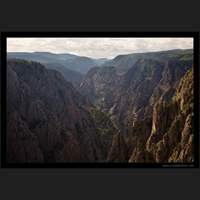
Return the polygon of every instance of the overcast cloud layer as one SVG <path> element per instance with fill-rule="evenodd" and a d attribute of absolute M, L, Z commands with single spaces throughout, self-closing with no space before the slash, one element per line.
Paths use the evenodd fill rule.
<path fill-rule="evenodd" d="M 166 50 L 175 49 L 186 49 L 193 48 L 193 38 L 7 38 L 7 52 L 29 52 L 42 51 L 56 53 L 70 53 L 82 56 L 86 56 L 96 58 L 112 58 L 118 55 L 123 54 L 136 53 L 145 52 Z"/>

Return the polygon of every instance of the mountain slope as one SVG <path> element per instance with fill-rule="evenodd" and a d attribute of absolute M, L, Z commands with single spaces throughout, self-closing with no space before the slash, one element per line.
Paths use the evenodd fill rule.
<path fill-rule="evenodd" d="M 128 162 L 152 162 L 157 161 L 154 154 L 146 148 L 146 143 L 152 133 L 152 123 L 154 120 L 154 110 L 158 102 L 162 102 L 164 101 L 168 104 L 176 93 L 177 88 L 181 79 L 192 66 L 193 62 L 189 51 L 188 56 L 185 51 L 182 56 L 177 56 L 177 49 L 174 56 L 171 55 L 172 58 L 166 57 L 156 57 L 156 59 L 139 59 L 133 65 L 125 74 L 119 74 L 117 67 L 103 67 L 90 70 L 83 81 L 80 86 L 80 91 L 90 99 L 98 108 L 109 116 L 116 127 L 120 130 L 120 134 L 116 135 L 113 139 L 111 150 L 107 159 L 113 161 L 117 161 L 116 152 L 119 152 L 119 148 L 123 147 L 125 154 L 121 155 L 124 161 Z M 167 119 L 168 114 L 175 112 L 174 108 L 171 110 L 165 110 Z M 165 118 L 161 119 L 164 127 Z M 163 55 L 161 51 L 158 55 Z M 159 120 L 158 123 L 158 124 L 162 124 Z M 169 54 L 173 54 L 171 50 Z M 186 59 L 183 59 L 183 55 Z"/>
<path fill-rule="evenodd" d="M 47 63 L 49 64 L 44 64 L 47 69 L 51 69 L 56 70 L 62 74 L 66 81 L 71 82 L 75 88 L 78 88 L 83 79 L 84 75 L 81 74 L 81 73 L 68 69 L 62 65 L 57 63 Z"/>
<path fill-rule="evenodd" d="M 123 75 L 118 75 L 116 67 L 107 67 L 95 68 L 90 70 L 80 86 L 81 93 L 89 97 L 92 102 L 99 107 L 102 111 L 110 113 L 110 115 L 118 125 L 122 127 L 123 130 L 131 128 L 137 120 L 142 120 L 145 118 L 151 117 L 152 110 L 155 103 L 162 97 L 166 99 L 171 97 L 174 93 L 178 83 L 182 77 L 192 64 L 192 60 L 186 61 L 175 60 L 165 61 L 160 61 L 148 59 L 142 59 L 137 61 L 127 73 Z"/>
<path fill-rule="evenodd" d="M 97 126 L 98 121 L 96 122 L 94 117 L 90 113 L 88 108 L 92 108 L 92 105 L 75 90 L 72 85 L 63 78 L 60 73 L 54 70 L 47 70 L 45 67 L 38 63 L 20 60 L 8 60 L 7 67 L 7 125 L 7 162 L 68 162 L 72 161 L 76 162 L 87 161 L 97 161 L 102 160 L 105 155 L 103 155 L 101 147 L 102 145 L 100 141 Z"/>
<path fill-rule="evenodd" d="M 108 159 L 110 161 L 118 162 L 118 161 L 143 163 L 147 162 L 149 163 L 153 162 L 164 163 L 177 163 L 175 162 L 184 163 L 190 163 L 194 162 L 194 127 L 193 104 L 193 70 L 191 67 L 186 73 L 179 83 L 175 93 L 170 99 L 161 98 L 155 103 L 152 115 L 151 120 L 145 119 L 142 121 L 138 121 L 136 122 L 131 134 L 130 133 L 125 137 L 119 134 L 114 136 Z"/>
<path fill-rule="evenodd" d="M 164 51 L 156 52 L 138 53 L 129 54 L 127 55 L 119 55 L 113 59 L 108 61 L 103 64 L 105 66 L 115 66 L 117 69 L 117 71 L 119 74 L 123 74 L 127 72 L 138 60 L 143 59 L 150 59 L 160 61 L 166 61 L 174 59 L 175 60 L 184 60 L 182 61 L 192 60 L 193 58 L 193 50 L 191 49 L 182 50 L 180 49 L 177 49 L 173 50 Z"/>
<path fill-rule="evenodd" d="M 182 79 L 177 89 L 175 94 L 169 103 L 165 102 L 165 100 L 161 100 L 155 105 L 153 114 L 152 129 L 151 134 L 147 142 L 147 150 L 152 153 L 157 163 L 158 162 L 190 162 L 194 161 L 193 152 L 193 141 L 194 143 L 193 134 L 193 71 L 191 68 L 185 75 Z M 160 122 L 162 119 L 162 125 Z"/>

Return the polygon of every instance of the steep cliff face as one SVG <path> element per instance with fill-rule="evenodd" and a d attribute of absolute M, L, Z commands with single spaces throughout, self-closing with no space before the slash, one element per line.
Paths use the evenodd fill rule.
<path fill-rule="evenodd" d="M 146 145 L 147 151 L 151 153 L 156 161 L 157 162 L 193 162 L 194 158 L 193 157 L 193 72 L 191 68 L 185 75 L 182 79 L 175 94 L 171 100 L 167 103 L 164 99 L 159 101 L 154 108 L 152 124 L 152 129 L 151 134 L 148 140 Z"/>
<path fill-rule="evenodd" d="M 126 156 L 128 156 L 127 151 L 128 153 L 127 145 L 123 136 L 119 133 L 117 134 L 115 134 L 112 140 L 112 143 L 108 153 L 107 160 L 107 161 L 112 162 L 127 162 L 128 157 Z"/>
<path fill-rule="evenodd" d="M 182 50 L 178 49 L 174 49 L 176 50 L 172 50 L 157 52 L 138 53 L 129 54 L 125 55 L 119 55 L 113 59 L 108 61 L 103 64 L 105 66 L 114 66 L 116 69 L 118 74 L 125 74 L 138 60 L 145 59 L 149 59 L 159 61 L 168 61 L 173 59 L 176 60 L 188 61 L 193 59 L 193 50 L 191 49 Z"/>
<path fill-rule="evenodd" d="M 125 132 L 129 133 L 129 130 L 133 128 L 136 121 L 149 117 L 146 112 L 149 107 L 149 102 L 152 95 L 154 91 L 154 88 L 158 85 L 160 80 L 162 76 L 162 72 L 164 67 L 164 63 L 159 62 L 150 60 L 144 60 L 140 60 L 123 76 L 122 85 L 119 89 L 114 103 L 111 109 L 112 110 L 111 114 L 115 116 L 115 118 Z"/>
<path fill-rule="evenodd" d="M 8 162 L 21 162 L 34 161 L 38 162 L 81 161 L 90 161 L 101 160 L 103 157 L 100 146 L 101 146 L 98 137 L 97 123 L 88 110 L 92 105 L 77 92 L 70 83 L 66 82 L 59 72 L 45 69 L 41 64 L 32 62 L 16 60 L 8 61 L 7 72 L 7 146 L 7 156 Z"/>
<path fill-rule="evenodd" d="M 117 127 L 113 124 L 109 117 L 106 113 L 104 113 L 97 108 L 95 107 L 90 107 L 89 112 L 93 119 L 97 128 L 97 134 L 98 140 L 100 144 L 99 146 L 101 150 L 102 156 L 102 161 L 106 161 L 107 158 L 112 144 L 113 138 L 119 131 Z"/>
<path fill-rule="evenodd" d="M 96 67 L 92 69 L 91 69 L 86 76 L 86 77 L 80 85 L 80 93 L 86 96 L 98 107 L 105 111 L 107 111 L 112 105 L 114 99 L 117 94 L 118 90 L 115 89 L 119 88 L 119 86 L 121 78 L 121 77 L 116 74 L 116 69 L 113 67 Z"/>
<path fill-rule="evenodd" d="M 129 71 L 124 75 L 118 75 L 115 67 L 104 67 L 92 69 L 88 74 L 82 83 L 80 89 L 81 93 L 90 97 L 91 101 L 96 105 L 104 112 L 108 112 L 111 118 L 125 133 L 132 129 L 136 121 L 140 121 L 146 118 L 151 118 L 153 107 L 156 102 L 161 98 L 170 99 L 174 93 L 178 83 L 189 67 L 192 63 L 192 60 L 188 61 L 173 60 L 167 61 L 162 61 L 141 59 L 137 61 Z"/>
<path fill-rule="evenodd" d="M 82 82 L 84 75 L 78 72 L 68 69 L 62 65 L 58 63 L 47 63 L 43 65 L 48 69 L 52 69 L 57 71 L 60 72 L 65 79 L 66 81 L 71 82 L 74 87 L 77 88 L 79 87 L 81 82 Z"/>
<path fill-rule="evenodd" d="M 122 146 L 127 150 L 123 150 L 123 160 L 127 162 L 163 162 L 169 159 L 168 154 L 165 156 L 161 153 L 157 156 L 151 151 L 149 146 L 145 143 L 155 140 L 156 143 L 161 140 L 166 128 L 172 126 L 172 122 L 175 114 L 181 112 L 178 108 L 177 102 L 173 100 L 173 102 L 169 105 L 179 86 L 179 83 L 181 79 L 191 67 L 193 62 L 190 52 L 175 52 L 175 56 L 171 50 L 168 54 L 166 53 L 149 54 L 147 58 L 138 59 L 130 69 L 126 73 L 120 74 L 118 72 L 117 67 L 106 67 L 96 68 L 90 71 L 81 85 L 80 90 L 83 94 L 89 96 L 91 101 L 102 111 L 108 114 L 110 118 L 115 125 L 119 129 L 120 133 L 113 138 L 112 145 L 107 159 L 113 161 L 120 147 Z M 180 115 L 175 126 L 183 126 L 182 122 L 182 118 Z M 162 134 L 157 134 L 155 138 L 154 133 L 155 130 Z M 160 143 L 159 149 L 164 150 Z M 172 157 L 176 157 L 176 153 L 174 153 Z M 172 135 L 173 138 L 173 131 L 170 131 Z M 176 134 L 173 139 L 176 140 Z M 118 161 L 117 156 L 115 161 Z"/>
<path fill-rule="evenodd" d="M 128 134 L 126 138 L 119 134 L 114 137 L 108 159 L 113 161 L 117 161 L 122 160 L 125 162 L 135 162 L 140 163 L 149 162 L 168 163 L 173 162 L 192 163 L 194 160 L 194 153 L 193 151 L 194 145 L 193 102 L 193 70 L 194 69 L 190 68 L 185 75 L 181 80 L 174 94 L 171 99 L 162 97 L 155 103 L 152 115 L 152 121 L 149 117 L 141 121 L 137 121 L 134 126 L 131 133 Z M 115 156 L 118 154 L 120 156 Z"/>

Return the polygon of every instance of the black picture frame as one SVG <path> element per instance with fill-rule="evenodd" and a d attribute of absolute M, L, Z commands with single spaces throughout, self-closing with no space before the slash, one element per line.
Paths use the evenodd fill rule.
<path fill-rule="evenodd" d="M 2 122 L 1 131 L 1 167 L 4 168 L 198 168 L 199 166 L 199 107 L 199 43 L 199 32 L 1 32 L 1 86 L 2 96 L 1 107 L 2 117 L 1 124 Z M 7 45 L 6 41 L 8 37 L 38 37 L 42 38 L 55 37 L 157 37 L 155 38 L 164 37 L 192 37 L 194 42 L 193 44 L 194 58 L 194 117 L 194 163 L 135 163 L 117 163 L 105 162 L 101 163 L 97 162 L 93 163 L 94 162 L 85 163 L 81 162 L 49 163 L 7 163 L 6 160 L 6 87 L 7 79 L 6 81 L 7 73 L 6 69 L 7 61 Z"/>

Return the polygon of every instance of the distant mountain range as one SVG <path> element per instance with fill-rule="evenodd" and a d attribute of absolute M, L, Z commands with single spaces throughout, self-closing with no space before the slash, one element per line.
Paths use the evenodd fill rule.
<path fill-rule="evenodd" d="M 93 59 L 88 57 L 79 56 L 71 54 L 55 54 L 47 52 L 35 52 L 31 53 L 23 52 L 8 52 L 7 55 L 8 58 L 14 58 L 27 60 L 32 61 L 39 62 L 43 64 L 59 64 L 59 65 L 67 68 L 68 69 L 79 72 L 79 73 L 86 74 L 90 68 L 101 65 L 108 60 L 104 58 L 97 59 Z"/>
<path fill-rule="evenodd" d="M 7 54 L 7 58 L 10 59 L 21 59 L 29 61 L 33 61 L 38 62 L 50 69 L 54 69 L 62 73 L 65 79 L 70 82 L 76 87 L 80 84 L 82 80 L 84 75 L 92 68 L 96 66 L 101 66 L 105 62 L 108 60 L 103 58 L 99 59 L 94 59 L 86 57 L 74 55 L 72 54 L 55 54 L 47 52 L 35 52 L 31 53 L 23 52 L 8 52 Z"/>

